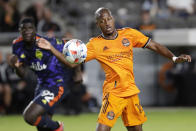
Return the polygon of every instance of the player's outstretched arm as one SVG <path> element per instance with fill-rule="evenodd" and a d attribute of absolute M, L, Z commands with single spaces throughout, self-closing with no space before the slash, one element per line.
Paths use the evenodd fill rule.
<path fill-rule="evenodd" d="M 74 64 L 70 63 L 66 60 L 64 55 L 52 46 L 50 42 L 43 38 L 40 38 L 37 42 L 38 47 L 39 47 L 43 49 L 51 51 L 57 58 L 58 60 L 67 66 L 73 68 L 77 66 L 78 66 L 78 64 Z"/>
<path fill-rule="evenodd" d="M 177 57 L 167 48 L 164 46 L 152 40 L 151 40 L 146 47 L 147 48 L 152 50 L 162 55 L 163 56 L 167 57 L 168 58 L 174 62 L 176 63 L 187 62 L 191 62 L 191 56 L 189 55 L 183 54 Z"/>

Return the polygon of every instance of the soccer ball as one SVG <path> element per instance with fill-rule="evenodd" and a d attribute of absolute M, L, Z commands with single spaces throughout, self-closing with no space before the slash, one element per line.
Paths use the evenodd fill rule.
<path fill-rule="evenodd" d="M 67 42 L 65 44 L 63 48 L 63 53 L 67 61 L 71 63 L 78 64 L 82 63 L 86 58 L 87 54 L 87 48 L 86 46 L 81 40 L 77 39 L 72 39 Z"/>

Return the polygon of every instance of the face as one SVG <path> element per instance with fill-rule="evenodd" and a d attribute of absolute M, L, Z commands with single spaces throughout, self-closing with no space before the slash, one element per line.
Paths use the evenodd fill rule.
<path fill-rule="evenodd" d="M 115 26 L 113 17 L 112 17 L 108 11 L 102 11 L 100 16 L 97 20 L 97 25 L 101 30 L 103 34 L 107 36 L 112 35 L 114 34 L 115 30 Z"/>
<path fill-rule="evenodd" d="M 34 41 L 35 39 L 36 33 L 35 26 L 31 23 L 23 23 L 25 24 L 21 24 L 20 28 L 20 32 L 24 41 L 30 43 Z"/>

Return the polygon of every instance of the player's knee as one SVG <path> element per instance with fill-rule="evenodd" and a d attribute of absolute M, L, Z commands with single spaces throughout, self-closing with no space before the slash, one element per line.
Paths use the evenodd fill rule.
<path fill-rule="evenodd" d="M 31 125 L 35 125 L 34 124 L 36 120 L 35 116 L 33 114 L 25 112 L 23 112 L 23 117 L 25 121 L 26 122 Z"/>

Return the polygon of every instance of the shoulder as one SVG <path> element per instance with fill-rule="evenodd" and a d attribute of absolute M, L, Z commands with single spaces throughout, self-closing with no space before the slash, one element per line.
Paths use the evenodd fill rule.
<path fill-rule="evenodd" d="M 138 29 L 130 28 L 123 28 L 118 30 L 119 35 L 127 35 L 135 37 L 135 36 L 139 36 L 143 33 L 137 30 Z"/>
<path fill-rule="evenodd" d="M 93 43 L 98 42 L 103 39 L 101 35 L 98 36 L 90 38 L 88 43 Z"/>
<path fill-rule="evenodd" d="M 66 43 L 66 40 L 64 40 L 54 37 L 49 38 L 47 37 L 43 37 L 51 43 L 51 44 L 56 45 L 60 45 Z"/>
<path fill-rule="evenodd" d="M 23 38 L 21 36 L 13 40 L 12 44 L 14 45 L 18 45 L 19 42 L 20 44 L 23 40 Z"/>
<path fill-rule="evenodd" d="M 138 31 L 136 29 L 128 27 L 123 27 L 125 28 L 117 29 L 118 32 L 133 32 Z"/>

